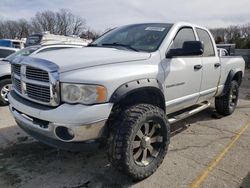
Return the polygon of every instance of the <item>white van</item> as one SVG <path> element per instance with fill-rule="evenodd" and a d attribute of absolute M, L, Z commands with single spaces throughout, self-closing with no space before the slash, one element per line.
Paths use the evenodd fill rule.
<path fill-rule="evenodd" d="M 51 34 L 49 32 L 46 32 L 38 34 L 33 34 L 31 35 L 27 38 L 25 46 L 42 45 L 60 44 L 69 44 L 86 46 L 92 41 L 90 40 L 82 39 L 82 38 L 74 36 L 67 36 Z"/>

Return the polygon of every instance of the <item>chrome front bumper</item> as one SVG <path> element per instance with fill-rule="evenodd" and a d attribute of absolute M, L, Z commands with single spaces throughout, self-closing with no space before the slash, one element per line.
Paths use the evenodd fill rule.
<path fill-rule="evenodd" d="M 75 142 L 79 142 L 98 139 L 103 135 L 105 128 L 105 124 L 108 118 L 112 108 L 112 104 L 104 104 L 91 106 L 77 105 L 62 105 L 56 108 L 43 107 L 43 106 L 35 104 L 20 97 L 12 90 L 8 96 L 10 104 L 9 108 L 17 123 L 17 124 L 32 136 L 36 138 L 39 136 L 38 140 L 46 142 L 46 138 L 63 142 L 68 143 Z"/>

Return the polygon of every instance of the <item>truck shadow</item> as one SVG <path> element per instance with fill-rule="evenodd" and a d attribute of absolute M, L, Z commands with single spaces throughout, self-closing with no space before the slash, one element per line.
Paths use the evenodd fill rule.
<path fill-rule="evenodd" d="M 171 125 L 171 137 L 176 135 L 177 134 L 182 132 L 183 131 L 184 131 L 193 124 L 198 122 L 207 121 L 214 119 L 219 119 L 223 117 L 219 115 L 218 115 L 213 107 L 210 107 L 205 110 L 194 115 Z"/>
<path fill-rule="evenodd" d="M 90 144 L 82 144 L 83 148 L 81 152 L 70 152 L 56 149 L 49 146 L 45 145 L 40 142 L 35 141 L 24 133 L 16 126 L 0 129 L 0 141 L 8 143 L 4 145 L 0 142 L 0 187 L 50 187 L 71 188 L 94 187 L 126 187 L 135 183 L 126 176 L 122 174 L 112 167 L 109 164 L 104 146 L 100 147 L 99 145 L 94 143 Z M 13 134 L 17 138 L 12 138 L 12 140 L 7 141 L 6 133 L 15 133 L 17 132 L 22 132 L 19 134 Z"/>
<path fill-rule="evenodd" d="M 243 180 L 242 185 L 241 183 L 240 188 L 249 188 L 250 186 L 250 171 L 248 174 Z"/>
<path fill-rule="evenodd" d="M 0 187 L 35 187 L 57 187 L 71 188 L 92 187 L 128 187 L 136 183 L 110 166 L 104 147 L 101 147 L 96 144 L 82 144 L 83 151 L 78 153 L 58 150 L 33 140 L 22 132 L 21 134 L 13 134 L 15 138 L 2 148 L 0 143 Z M 199 121 L 207 121 L 213 119 L 214 109 L 209 107 L 208 109 L 182 121 L 174 124 L 171 128 L 171 134 L 173 136 L 187 129 L 190 125 Z M 1 142 L 1 135 L 5 135 L 8 133 L 13 133 L 22 131 L 16 126 L 0 129 L 0 140 Z"/>

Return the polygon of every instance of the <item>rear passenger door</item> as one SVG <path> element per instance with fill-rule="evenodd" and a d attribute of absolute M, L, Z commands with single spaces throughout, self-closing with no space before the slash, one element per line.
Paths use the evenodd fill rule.
<path fill-rule="evenodd" d="M 217 87 L 220 77 L 221 66 L 220 65 L 220 59 L 216 56 L 215 52 L 215 48 L 211 37 L 207 31 L 196 27 L 196 31 L 199 39 L 204 45 L 204 52 L 202 58 L 202 63 L 203 67 L 202 72 L 202 82 L 201 86 L 199 102 L 201 102 L 208 99 L 213 97 L 217 91 Z"/>
<path fill-rule="evenodd" d="M 200 56 L 179 56 L 181 57 L 166 58 L 163 64 L 164 69 L 166 77 L 164 85 L 165 87 L 165 93 L 167 114 L 173 112 L 195 104 L 199 97 L 200 88 L 202 75 L 202 69 L 195 69 L 194 66 L 201 66 L 202 64 Z M 196 41 L 197 39 L 195 35 L 194 31 L 192 27 L 183 27 L 178 31 L 171 44 L 170 49 L 175 49 L 182 48 L 185 41 Z"/>

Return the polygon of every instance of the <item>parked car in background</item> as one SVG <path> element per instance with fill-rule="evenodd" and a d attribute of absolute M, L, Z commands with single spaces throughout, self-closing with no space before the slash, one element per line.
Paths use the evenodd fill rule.
<path fill-rule="evenodd" d="M 64 44 L 71 44 L 87 46 L 91 41 L 92 40 L 86 40 L 79 37 L 73 36 L 67 36 L 51 34 L 48 32 L 43 32 L 45 33 L 33 34 L 31 35 L 27 38 L 25 46 L 40 45 L 48 45 L 61 43 Z"/>
<path fill-rule="evenodd" d="M 18 51 L 17 52 L 12 54 L 5 58 L 0 61 L 0 106 L 2 105 L 6 105 L 8 104 L 8 100 L 7 95 L 10 90 L 11 82 L 11 70 L 9 62 L 10 62 L 15 58 L 19 56 L 28 56 L 33 54 L 37 54 L 45 52 L 59 50 L 73 48 L 81 48 L 84 46 L 76 45 L 56 44 L 54 45 L 41 45 L 31 46 Z"/>
<path fill-rule="evenodd" d="M 0 60 L 1 60 L 14 53 L 20 49 L 5 47 L 1 47 L 0 45 Z"/>
<path fill-rule="evenodd" d="M 214 39 L 208 29 L 188 23 L 178 23 L 174 24 L 162 23 L 145 23 L 125 26 L 116 28 L 102 36 L 88 46 L 81 49 L 68 50 L 37 54 L 30 57 L 16 58 L 11 62 L 12 69 L 13 89 L 9 94 L 10 110 L 19 126 L 29 134 L 45 143 L 56 147 L 71 150 L 80 146 L 78 142 L 98 140 L 107 140 L 108 153 L 111 164 L 135 179 L 143 179 L 155 172 L 162 162 L 167 152 L 170 141 L 170 124 L 208 108 L 214 99 L 217 112 L 223 115 L 229 115 L 233 113 L 237 105 L 239 94 L 239 89 L 244 73 L 245 63 L 242 57 L 231 57 L 223 58 L 219 57 Z"/>
<path fill-rule="evenodd" d="M 220 57 L 227 56 L 229 56 L 229 54 L 227 50 L 222 48 L 217 48 L 218 54 Z"/>
<path fill-rule="evenodd" d="M 8 47 L 12 48 L 16 48 L 20 49 L 24 48 L 24 46 L 25 42 L 21 40 L 7 39 L 0 39 L 0 46 Z"/>

